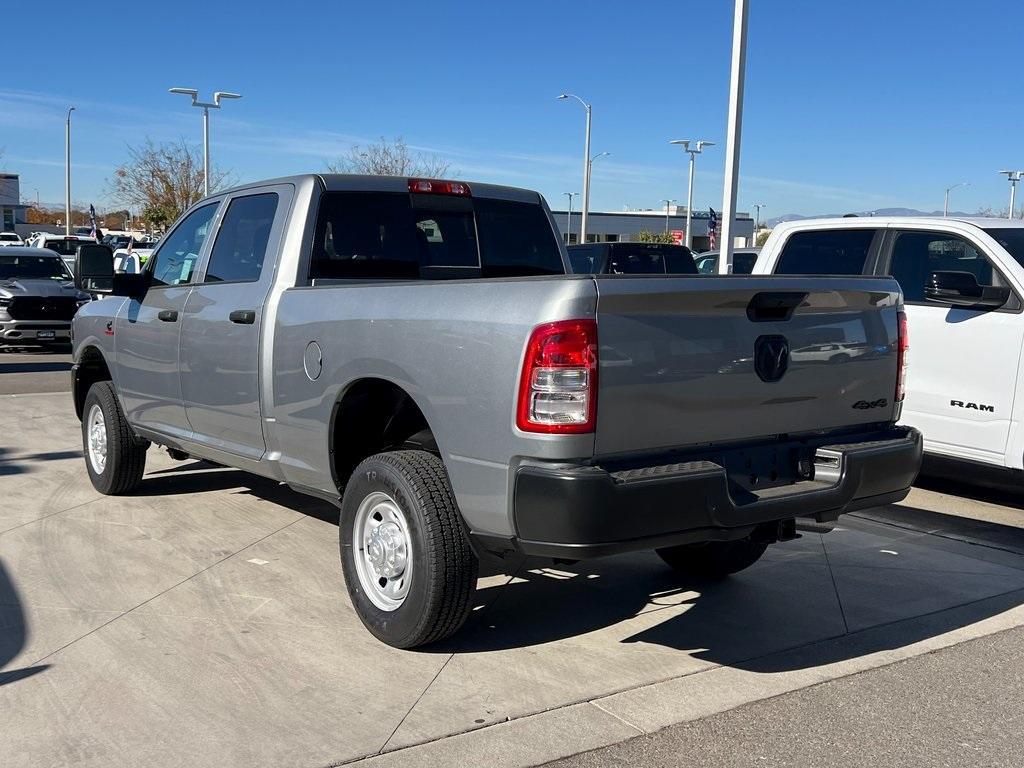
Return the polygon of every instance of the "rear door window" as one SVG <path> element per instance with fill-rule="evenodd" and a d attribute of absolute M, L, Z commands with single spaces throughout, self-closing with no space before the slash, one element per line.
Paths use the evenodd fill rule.
<path fill-rule="evenodd" d="M 877 229 L 859 229 L 797 232 L 788 239 L 779 258 L 775 270 L 775 274 L 850 275 L 859 275 L 864 273 L 871 246 Z"/>
<path fill-rule="evenodd" d="M 220 225 L 206 272 L 205 282 L 255 282 L 259 280 L 263 269 L 270 234 L 278 204 L 278 195 L 274 193 L 265 193 L 232 199 Z"/>
<path fill-rule="evenodd" d="M 323 195 L 318 214 L 310 270 L 311 279 L 441 279 L 559 274 L 564 272 L 558 241 L 540 204 L 490 199 L 421 194 L 336 192 Z"/>

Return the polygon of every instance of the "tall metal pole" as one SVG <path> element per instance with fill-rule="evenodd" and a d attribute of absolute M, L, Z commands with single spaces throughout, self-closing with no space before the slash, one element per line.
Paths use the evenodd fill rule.
<path fill-rule="evenodd" d="M 670 207 L 671 203 L 676 201 L 673 199 L 664 199 L 663 201 L 665 204 L 665 234 L 668 234 L 669 230 L 670 222 Z"/>
<path fill-rule="evenodd" d="M 570 244 L 571 238 L 571 226 L 572 206 L 573 197 L 579 193 L 564 193 L 568 199 L 568 205 L 566 233 L 566 245 Z"/>
<path fill-rule="evenodd" d="M 686 247 L 692 250 L 693 241 L 692 226 L 692 213 L 693 191 L 695 164 L 695 153 L 688 151 L 689 157 L 688 187 L 685 241 Z"/>
<path fill-rule="evenodd" d="M 735 0 L 733 39 L 725 171 L 725 187 L 723 196 L 721 230 L 721 244 L 718 270 L 719 274 L 731 274 L 733 263 L 733 222 L 735 215 L 739 170 L 746 46 L 748 13 L 748 0 Z"/>
<path fill-rule="evenodd" d="M 72 231 L 71 216 L 71 112 L 75 110 L 74 105 L 67 110 L 65 144 L 65 217 L 65 234 L 70 237 Z"/>
<path fill-rule="evenodd" d="M 1015 197 L 1015 193 L 1017 182 L 1020 177 L 1016 177 L 1010 176 L 1010 198 L 1008 215 L 1008 219 L 1014 219 Z"/>
<path fill-rule="evenodd" d="M 222 99 L 234 99 L 241 98 L 240 94 L 222 91 L 214 92 L 212 102 L 201 102 L 198 98 L 198 92 L 194 89 L 176 87 L 169 89 L 169 92 L 190 96 L 194 107 L 199 107 L 203 109 L 203 138 L 204 160 L 204 196 L 208 196 L 210 192 L 210 162 L 209 139 L 209 109 L 220 109 Z"/>
<path fill-rule="evenodd" d="M 203 129 L 204 151 L 204 197 L 209 195 L 210 191 L 209 186 L 210 169 L 209 134 L 209 108 L 204 106 L 203 111 Z"/>
<path fill-rule="evenodd" d="M 584 155 L 584 185 L 582 205 L 581 222 L 580 243 L 586 243 L 588 218 L 590 202 L 591 164 L 590 154 L 591 138 L 592 108 L 590 104 L 585 104 L 586 112 L 586 125 Z"/>
<path fill-rule="evenodd" d="M 970 182 L 960 182 L 945 189 L 944 205 L 943 212 L 943 217 L 948 217 L 948 212 L 949 200 L 950 192 L 955 189 L 962 186 L 968 186 Z"/>

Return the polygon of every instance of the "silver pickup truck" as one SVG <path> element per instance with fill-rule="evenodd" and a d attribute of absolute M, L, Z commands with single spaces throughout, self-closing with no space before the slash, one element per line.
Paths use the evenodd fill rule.
<path fill-rule="evenodd" d="M 367 629 L 389 645 L 405 648 L 440 640 L 460 628 L 472 605 L 480 555 L 523 554 L 570 560 L 650 548 L 687 578 L 719 578 L 755 563 L 770 543 L 794 537 L 797 517 L 827 524 L 843 512 L 904 498 L 920 466 L 920 434 L 893 425 L 899 415 L 906 342 L 899 286 L 887 277 L 747 277 L 567 274 L 568 261 L 546 204 L 536 192 L 484 184 L 404 178 L 306 175 L 249 185 L 211 196 L 194 206 L 168 232 L 140 274 L 115 274 L 108 249 L 95 244 L 80 249 L 76 271 L 80 287 L 114 295 L 83 307 L 74 320 L 73 404 L 82 422 L 86 467 L 96 489 L 107 494 L 128 493 L 140 483 L 151 442 L 179 457 L 192 456 L 256 473 L 340 505 L 340 558 L 350 598 Z M 863 348 L 842 362 L 801 353 L 838 334 Z"/>

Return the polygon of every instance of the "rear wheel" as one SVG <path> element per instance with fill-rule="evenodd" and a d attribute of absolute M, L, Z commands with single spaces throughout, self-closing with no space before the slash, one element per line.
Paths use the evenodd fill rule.
<path fill-rule="evenodd" d="M 94 488 L 105 495 L 116 495 L 130 492 L 137 486 L 143 475 L 148 444 L 136 437 L 130 428 L 117 400 L 112 383 L 107 380 L 92 384 L 85 398 L 82 423 L 83 445 L 87 469 Z"/>
<path fill-rule="evenodd" d="M 657 549 L 657 554 L 670 566 L 678 572 L 701 579 L 718 580 L 745 569 L 757 562 L 767 549 L 767 542 L 754 541 L 748 538 L 731 541 L 720 541 L 704 542 Z"/>
<path fill-rule="evenodd" d="M 342 501 L 340 536 L 342 566 L 350 598 L 361 621 L 374 636 L 392 647 L 410 648 L 446 638 L 460 629 L 470 610 L 478 572 L 478 561 L 472 553 L 442 460 L 430 452 L 415 450 L 403 450 L 374 455 L 360 463 L 348 482 Z"/>

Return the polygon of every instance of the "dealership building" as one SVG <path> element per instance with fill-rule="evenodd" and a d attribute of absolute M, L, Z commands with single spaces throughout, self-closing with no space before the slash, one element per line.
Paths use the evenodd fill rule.
<path fill-rule="evenodd" d="M 599 242 L 638 241 L 640 232 L 674 232 L 677 239 L 685 242 L 686 206 L 677 206 L 669 209 L 667 228 L 665 209 L 630 210 L 619 212 L 592 211 L 588 213 L 587 242 Z M 564 240 L 571 244 L 579 242 L 581 214 L 575 209 L 570 217 L 566 209 L 552 212 Z M 710 219 L 710 210 L 694 210 L 691 222 L 693 230 L 693 249 L 698 252 L 709 249 L 708 227 Z M 738 212 L 734 221 L 735 246 L 749 246 L 754 244 L 754 221 L 749 213 Z M 721 220 L 719 216 L 717 232 L 721 233 Z"/>

